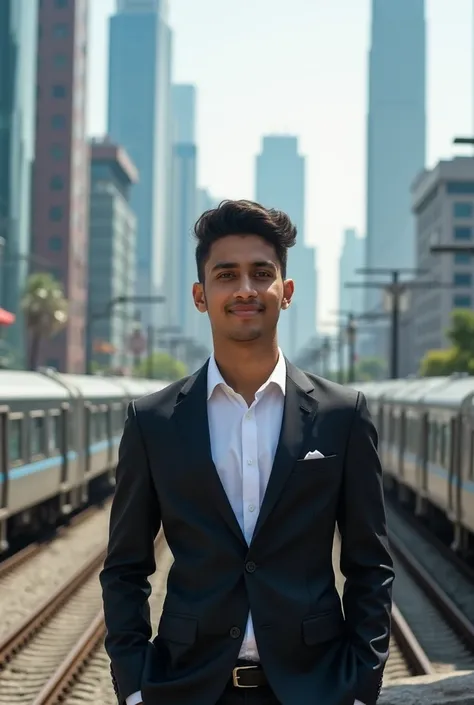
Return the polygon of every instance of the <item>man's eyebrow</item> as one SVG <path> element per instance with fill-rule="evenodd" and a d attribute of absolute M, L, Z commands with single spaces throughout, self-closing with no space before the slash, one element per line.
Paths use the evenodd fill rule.
<path fill-rule="evenodd" d="M 217 270 L 236 269 L 240 267 L 239 263 L 233 262 L 221 261 L 223 262 L 218 262 L 212 267 L 212 271 Z M 253 267 L 266 267 L 271 268 L 275 270 L 277 269 L 275 263 L 270 260 L 259 260 L 251 263 Z"/>

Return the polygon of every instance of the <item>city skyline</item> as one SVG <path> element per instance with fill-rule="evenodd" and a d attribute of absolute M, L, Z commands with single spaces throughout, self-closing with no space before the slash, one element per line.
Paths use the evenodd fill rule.
<path fill-rule="evenodd" d="M 365 124 L 367 105 L 367 78 L 370 22 L 370 0 L 335 0 L 331 4 L 298 0 L 289 14 L 287 2 L 264 0 L 252 8 L 252 24 L 242 6 L 250 8 L 250 1 L 230 2 L 225 18 L 216 12 L 217 4 L 214 0 L 203 0 L 198 7 L 187 0 L 174 0 L 170 5 L 170 21 L 174 34 L 173 82 L 195 83 L 198 93 L 197 120 L 197 142 L 200 152 L 198 175 L 199 186 L 220 197 L 253 197 L 253 163 L 263 134 L 288 132 L 297 135 L 308 164 L 308 183 L 307 230 L 318 247 L 320 279 L 318 314 L 321 321 L 328 321 L 328 312 L 336 308 L 338 294 L 337 265 L 343 229 L 353 226 L 365 234 Z M 433 165 L 439 158 L 449 158 L 455 154 L 451 139 L 457 134 L 470 133 L 472 121 L 471 38 L 471 0 L 458 0 L 456 14 L 441 0 L 427 0 L 428 57 L 428 90 L 427 111 L 428 133 L 427 166 Z M 89 134 L 100 134 L 105 131 L 103 97 L 106 75 L 105 58 L 107 51 L 106 22 L 114 6 L 113 0 L 104 0 L 93 7 L 90 60 L 94 67 L 89 94 Z M 217 16 L 222 24 L 222 34 L 216 33 L 211 19 Z M 297 43 L 287 41 L 296 31 L 301 35 Z M 269 25 L 273 30 L 265 36 L 260 29 Z M 314 66 L 330 67 L 325 71 L 315 71 Z M 227 155 L 223 166 L 222 153 Z"/>

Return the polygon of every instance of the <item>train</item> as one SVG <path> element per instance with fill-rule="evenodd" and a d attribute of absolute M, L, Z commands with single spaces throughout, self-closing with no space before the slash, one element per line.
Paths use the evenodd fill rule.
<path fill-rule="evenodd" d="M 45 368 L 35 372 L 0 370 L 0 555 L 8 550 L 12 543 L 27 535 L 37 535 L 113 491 L 118 450 L 128 404 L 131 400 L 164 388 L 170 382 L 149 379 L 68 374 Z M 412 378 L 355 383 L 354 387 L 365 394 L 379 437 L 379 450 L 387 489 L 396 491 L 402 501 L 410 503 L 416 515 L 445 519 L 452 531 L 454 550 L 464 554 L 473 550 L 474 522 L 474 377 L 453 375 L 448 377 Z"/>
<path fill-rule="evenodd" d="M 0 554 L 5 553 L 14 542 L 22 540 L 29 535 L 35 536 L 56 526 L 92 502 L 113 492 L 116 462 L 128 404 L 131 400 L 166 387 L 169 382 L 136 378 L 65 374 L 47 368 L 32 372 L 0 369 Z"/>
<path fill-rule="evenodd" d="M 450 527 L 453 550 L 460 554 L 472 555 L 474 530 L 474 377 L 462 374 L 454 374 L 450 376 L 438 377 L 397 379 L 361 383 L 352 385 L 364 394 L 378 433 L 380 457 L 384 471 L 384 481 L 387 488 L 395 491 L 399 499 L 409 505 L 416 515 Z"/>

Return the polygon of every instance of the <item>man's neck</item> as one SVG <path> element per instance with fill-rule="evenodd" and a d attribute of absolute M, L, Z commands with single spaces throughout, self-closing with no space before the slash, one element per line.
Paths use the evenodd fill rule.
<path fill-rule="evenodd" d="M 253 345 L 239 344 L 232 351 L 218 345 L 215 346 L 214 355 L 217 365 L 226 383 L 237 393 L 241 394 L 248 404 L 251 404 L 257 391 L 269 379 L 278 361 L 279 351 L 276 339 L 271 345 Z"/>

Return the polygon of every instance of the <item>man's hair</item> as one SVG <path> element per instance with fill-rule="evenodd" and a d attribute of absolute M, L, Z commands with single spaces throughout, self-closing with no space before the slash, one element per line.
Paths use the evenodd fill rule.
<path fill-rule="evenodd" d="M 194 231 L 197 242 L 195 255 L 199 282 L 204 282 L 204 268 L 209 255 L 212 244 L 221 238 L 231 235 L 257 235 L 273 246 L 279 261 L 283 278 L 286 278 L 287 258 L 287 249 L 295 245 L 297 230 L 287 214 L 275 209 L 268 209 L 257 203 L 245 200 L 224 200 L 215 208 L 204 212 L 195 224 Z"/>

